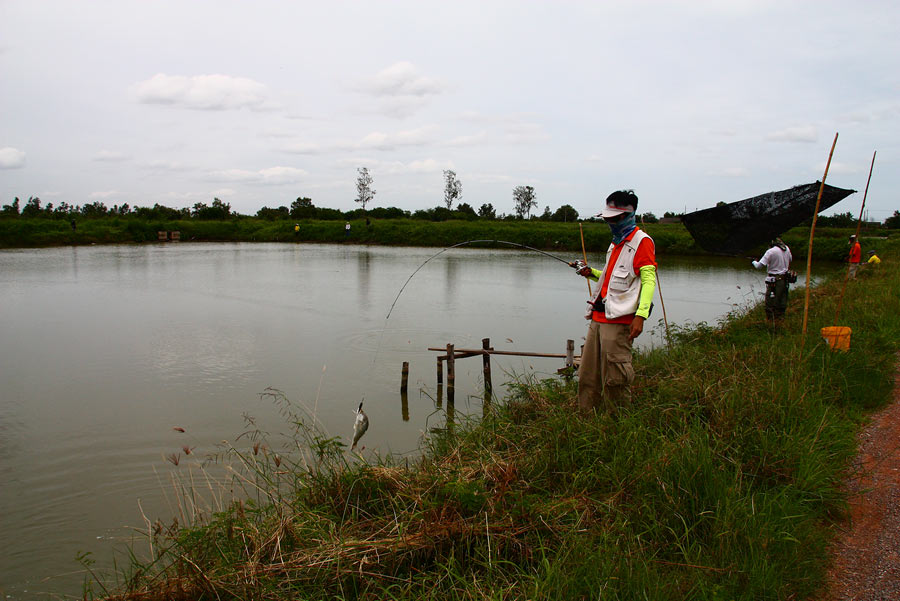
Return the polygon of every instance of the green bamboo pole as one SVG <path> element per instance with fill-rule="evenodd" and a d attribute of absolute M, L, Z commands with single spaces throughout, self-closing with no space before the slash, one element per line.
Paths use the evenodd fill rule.
<path fill-rule="evenodd" d="M 836 132 L 832 146 L 827 161 L 825 170 L 818 194 L 810 233 L 807 261 L 806 283 L 804 309 L 802 325 L 801 350 L 805 344 L 805 339 L 807 331 L 810 290 L 811 264 L 815 227 L 825 183 L 836 143 L 838 138 L 838 133 Z"/>

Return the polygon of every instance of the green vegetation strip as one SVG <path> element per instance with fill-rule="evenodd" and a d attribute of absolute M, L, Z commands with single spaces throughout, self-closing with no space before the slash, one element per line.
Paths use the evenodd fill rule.
<path fill-rule="evenodd" d="M 406 218 L 370 220 L 368 226 L 364 219 L 351 220 L 351 233 L 347 237 L 343 220 L 273 220 L 248 217 L 236 217 L 225 220 L 185 219 L 174 220 L 146 219 L 131 215 L 80 219 L 74 231 L 67 220 L 38 217 L 0 219 L 0 248 L 26 248 L 68 245 L 107 244 L 158 244 L 158 232 L 179 232 L 181 244 L 193 242 L 298 242 L 366 244 L 404 246 L 447 247 L 465 241 L 478 239 L 503 240 L 550 251 L 565 251 L 581 255 L 580 224 L 535 220 L 454 220 L 437 222 Z M 706 255 L 680 223 L 654 224 L 642 225 L 655 240 L 658 255 Z M 840 260 L 848 254 L 847 239 L 856 229 L 818 227 L 814 254 L 817 259 Z M 609 229 L 604 223 L 583 222 L 585 244 L 589 253 L 605 251 L 610 241 Z M 783 239 L 791 247 L 795 260 L 805 258 L 808 247 L 809 227 L 797 227 L 784 234 Z M 896 229 L 881 229 L 862 233 L 863 250 L 881 250 Z M 760 247 L 749 254 L 758 258 L 765 249 Z"/>
<path fill-rule="evenodd" d="M 149 528 L 153 556 L 139 561 L 136 549 L 110 595 L 96 582 L 87 583 L 86 597 L 102 593 L 112 599 L 674 599 L 803 599 L 820 591 L 827 562 L 827 545 L 847 506 L 841 480 L 855 451 L 855 435 L 867 413 L 888 403 L 900 337 L 900 245 L 893 243 L 882 252 L 883 264 L 865 268 L 847 287 L 839 323 L 833 323 L 843 281 L 830 280 L 812 292 L 806 347 L 800 348 L 804 288 L 794 288 L 783 332 L 771 333 L 758 306 L 733 315 L 715 327 L 701 326 L 674 330 L 671 348 L 655 349 L 637 356 L 634 401 L 617 416 L 580 417 L 575 411 L 575 384 L 562 378 L 518 383 L 513 394 L 479 421 L 453 424 L 430 435 L 422 456 L 411 465 L 390 456 L 369 464 L 347 454 L 342 444 L 313 430 L 278 391 L 269 392 L 295 426 L 294 451 L 277 453 L 265 437 L 228 450 L 248 497 L 190 525 Z M 853 328 L 849 352 L 830 351 L 818 330 L 832 324 Z M 193 504 L 196 489 L 184 491 Z"/>

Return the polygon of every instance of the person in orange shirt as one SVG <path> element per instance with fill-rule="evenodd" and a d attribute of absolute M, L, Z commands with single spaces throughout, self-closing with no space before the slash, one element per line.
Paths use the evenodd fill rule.
<path fill-rule="evenodd" d="M 649 315 L 656 284 L 655 246 L 651 237 L 637 227 L 635 220 L 638 198 L 632 190 L 615 191 L 607 197 L 605 208 L 594 217 L 602 217 L 612 232 L 612 241 L 606 253 L 606 263 L 603 271 L 592 268 L 580 261 L 572 262 L 578 274 L 598 282 L 593 298 L 589 302 L 585 318 L 590 320 L 578 374 L 578 408 L 585 413 L 601 408 L 611 414 L 615 414 L 620 406 L 628 404 L 631 399 L 630 386 L 633 381 L 632 342 L 642 333 L 644 321 Z"/>
<path fill-rule="evenodd" d="M 856 235 L 851 235 L 849 241 L 850 246 L 851 246 L 848 258 L 849 264 L 849 279 L 856 279 L 857 273 L 861 258 L 861 248 Z"/>

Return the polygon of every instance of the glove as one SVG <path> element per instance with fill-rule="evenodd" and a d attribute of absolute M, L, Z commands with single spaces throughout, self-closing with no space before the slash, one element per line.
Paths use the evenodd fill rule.
<path fill-rule="evenodd" d="M 764 266 L 761 262 L 754 260 L 752 262 L 753 267 L 758 269 Z"/>
<path fill-rule="evenodd" d="M 568 264 L 575 269 L 578 274 L 584 277 L 588 277 L 592 275 L 592 270 L 586 263 L 581 260 L 577 260 Z"/>

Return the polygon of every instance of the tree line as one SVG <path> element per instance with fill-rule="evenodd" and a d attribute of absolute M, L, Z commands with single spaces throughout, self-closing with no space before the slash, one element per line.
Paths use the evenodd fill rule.
<path fill-rule="evenodd" d="M 547 205 L 541 214 L 531 214 L 539 205 L 534 187 L 527 185 L 515 186 L 512 191 L 513 212 L 509 214 L 498 213 L 492 203 L 484 203 L 477 209 L 462 201 L 462 184 L 454 170 L 443 170 L 444 183 L 443 206 L 413 211 L 392 207 L 379 207 L 368 209 L 376 194 L 373 177 L 367 167 L 357 168 L 356 195 L 355 201 L 362 208 L 349 211 L 315 206 L 310 197 L 298 197 L 288 206 L 284 205 L 273 208 L 264 206 L 256 212 L 255 217 L 268 220 L 290 219 L 345 220 L 364 218 L 389 219 L 408 218 L 432 221 L 463 220 L 529 220 L 563 222 L 579 220 L 579 212 L 567 203 L 553 211 Z M 226 220 L 252 216 L 239 214 L 231 210 L 231 205 L 217 198 L 210 204 L 199 202 L 188 208 L 171 208 L 157 203 L 150 207 L 132 207 L 127 203 L 108 207 L 102 202 L 96 201 L 79 206 L 62 202 L 55 207 L 52 202 L 44 205 L 39 197 L 30 197 L 22 207 L 18 196 L 13 202 L 0 208 L 0 218 L 33 218 L 38 217 L 59 219 L 96 218 L 111 216 L 130 216 L 151 220 Z M 850 212 L 832 216 L 819 216 L 816 222 L 823 226 L 850 227 L 856 225 L 856 219 Z M 900 211 L 894 211 L 893 215 L 885 220 L 885 227 L 900 228 Z M 660 220 L 651 212 L 638 215 L 642 223 L 656 223 Z M 667 212 L 662 217 L 680 217 L 679 213 Z"/>

